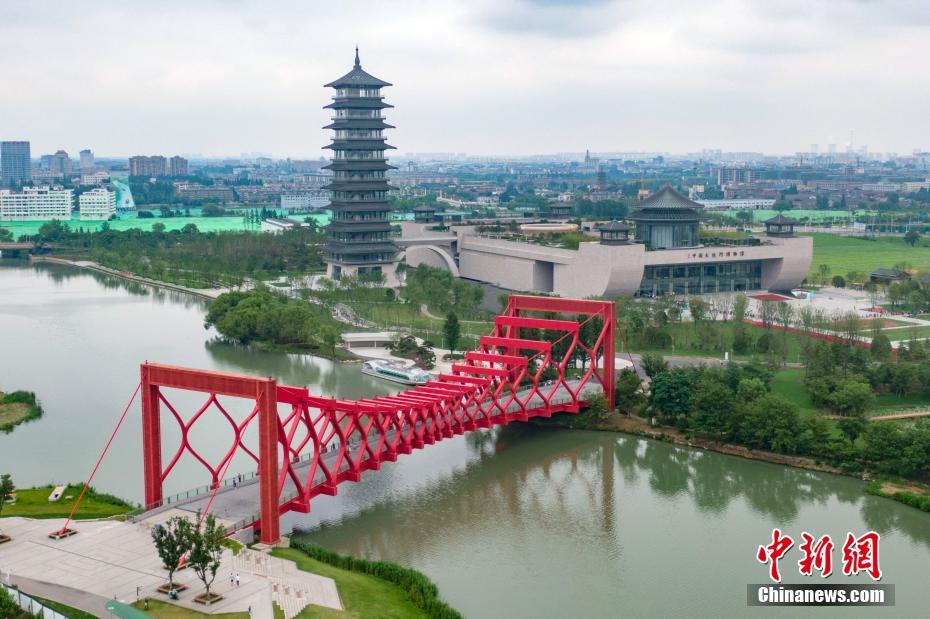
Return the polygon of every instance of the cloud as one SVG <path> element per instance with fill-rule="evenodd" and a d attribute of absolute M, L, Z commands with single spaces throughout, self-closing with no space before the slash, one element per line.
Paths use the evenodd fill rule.
<path fill-rule="evenodd" d="M 601 34 L 616 29 L 619 25 L 619 17 L 624 4 L 613 0 L 515 0 L 517 1 L 495 3 L 476 15 L 476 23 L 499 33 L 540 35 L 558 38 L 575 38 Z"/>
<path fill-rule="evenodd" d="M 0 138 L 26 136 L 37 153 L 90 147 L 102 154 L 197 152 L 220 155 L 251 151 L 273 152 L 276 156 L 317 157 L 325 141 L 327 82 L 349 70 L 357 42 L 365 69 L 396 85 L 385 92 L 390 103 L 391 141 L 403 152 L 535 153 L 585 149 L 683 151 L 704 147 L 791 152 L 850 130 L 875 149 L 904 151 L 930 145 L 925 109 L 930 108 L 930 82 L 922 78 L 930 51 L 930 3 L 905 1 L 803 0 L 758 1 L 708 0 L 698 3 L 681 0 L 407 0 L 312 3 L 296 0 L 132 3 L 113 0 L 63 4 L 51 12 L 34 3 L 0 0 L 0 58 L 17 59 L 4 64 L 4 84 L 17 84 L 17 97 L 0 97 Z"/>

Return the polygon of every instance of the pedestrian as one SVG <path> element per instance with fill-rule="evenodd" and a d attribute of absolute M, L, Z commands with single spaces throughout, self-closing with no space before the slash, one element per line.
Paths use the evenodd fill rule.
<path fill-rule="evenodd" d="M 234 584 L 234 574 L 231 570 L 229 577 L 230 584 L 231 588 Z"/>
<path fill-rule="evenodd" d="M 252 612 L 251 605 L 249 605 L 248 608 L 248 616 L 250 617 L 252 616 Z"/>
<path fill-rule="evenodd" d="M 237 587 L 240 585 L 240 576 L 238 572 L 237 572 L 235 576 L 235 583 Z"/>

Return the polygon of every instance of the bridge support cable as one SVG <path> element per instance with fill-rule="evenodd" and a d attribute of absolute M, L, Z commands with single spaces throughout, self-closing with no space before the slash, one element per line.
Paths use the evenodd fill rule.
<path fill-rule="evenodd" d="M 140 382 L 136 387 L 107 442 L 96 462 L 96 463 L 66 521 L 59 531 L 53 532 L 52 536 L 57 537 L 61 537 L 66 536 L 69 532 L 68 527 L 85 494 L 98 470 L 102 461 L 111 445 L 116 435 L 142 386 Z"/>

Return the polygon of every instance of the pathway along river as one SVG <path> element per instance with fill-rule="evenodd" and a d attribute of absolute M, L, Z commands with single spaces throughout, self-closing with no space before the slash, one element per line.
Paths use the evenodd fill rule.
<path fill-rule="evenodd" d="M 767 570 L 754 559 L 755 550 L 777 525 L 797 539 L 803 531 L 843 538 L 847 531 L 877 530 L 882 534 L 881 559 L 885 583 L 896 585 L 897 608 L 875 610 L 896 616 L 925 616 L 930 603 L 930 516 L 898 503 L 866 495 L 857 480 L 762 463 L 615 434 L 548 430 L 519 425 L 446 440 L 366 475 L 362 483 L 340 487 L 339 497 L 318 497 L 310 515 L 287 515 L 286 523 L 307 527 L 314 541 L 338 551 L 398 561 L 424 571 L 439 584 L 443 597 L 469 617 L 746 616 L 746 583 L 765 583 Z M 202 328 L 203 301 L 67 267 L 8 263 L 0 267 L 0 389 L 29 389 L 39 394 L 46 416 L 0 436 L 0 472 L 10 471 L 19 485 L 80 480 L 87 474 L 138 379 L 138 363 L 146 360 L 270 376 L 329 395 L 352 397 L 387 392 L 388 385 L 360 374 L 358 367 L 302 356 L 263 352 L 213 342 L 215 334 Z M 99 475 L 98 487 L 139 501 L 141 484 L 139 407 L 133 409 Z M 866 616 L 868 609 L 801 609 L 770 609 L 769 615 Z M 208 451 L 228 438 L 229 426 L 218 423 L 193 438 Z M 806 582 L 797 573 L 795 547 L 781 563 L 786 582 Z M 207 481 L 187 462 L 188 482 L 169 484 L 169 492 Z M 867 582 L 834 575 L 830 583 Z"/>

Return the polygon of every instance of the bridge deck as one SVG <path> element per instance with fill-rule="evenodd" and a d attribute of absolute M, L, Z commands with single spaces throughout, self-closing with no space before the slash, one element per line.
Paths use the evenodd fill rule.
<path fill-rule="evenodd" d="M 209 511 L 225 523 L 229 529 L 238 529 L 249 525 L 259 519 L 259 495 L 260 487 L 257 476 L 251 475 L 248 479 L 237 485 L 223 487 L 217 493 Z M 208 492 L 193 496 L 189 499 L 180 499 L 170 504 L 143 514 L 135 519 L 137 521 L 155 519 L 157 515 L 169 507 L 190 512 L 204 511 L 212 493 Z M 578 398 L 582 403 L 592 396 L 604 393 L 601 385 L 595 381 L 590 381 L 582 387 Z M 564 404 L 572 401 L 571 395 L 564 386 L 559 386 L 551 399 L 553 404 Z M 526 410 L 531 411 L 543 407 L 543 400 L 537 394 L 527 400 Z M 301 478 L 306 479 L 304 475 L 312 464 L 312 458 L 293 465 Z M 282 497 L 282 505 L 296 496 L 292 482 L 288 482 Z M 322 456 L 321 460 L 330 467 L 338 455 L 336 451 L 330 451 Z M 313 485 L 321 484 L 326 480 L 322 470 L 318 468 L 314 476 Z M 381 437 L 373 433 L 368 439 L 369 446 L 376 446 Z M 522 407 L 515 401 L 508 407 L 507 412 L 517 412 Z M 572 389 L 577 388 L 579 380 L 573 380 L 567 382 Z M 347 470 L 349 464 L 344 460 L 339 472 Z M 358 445 L 350 444 L 351 451 L 357 453 Z M 529 390 L 525 390 L 518 393 L 524 394 Z"/>

